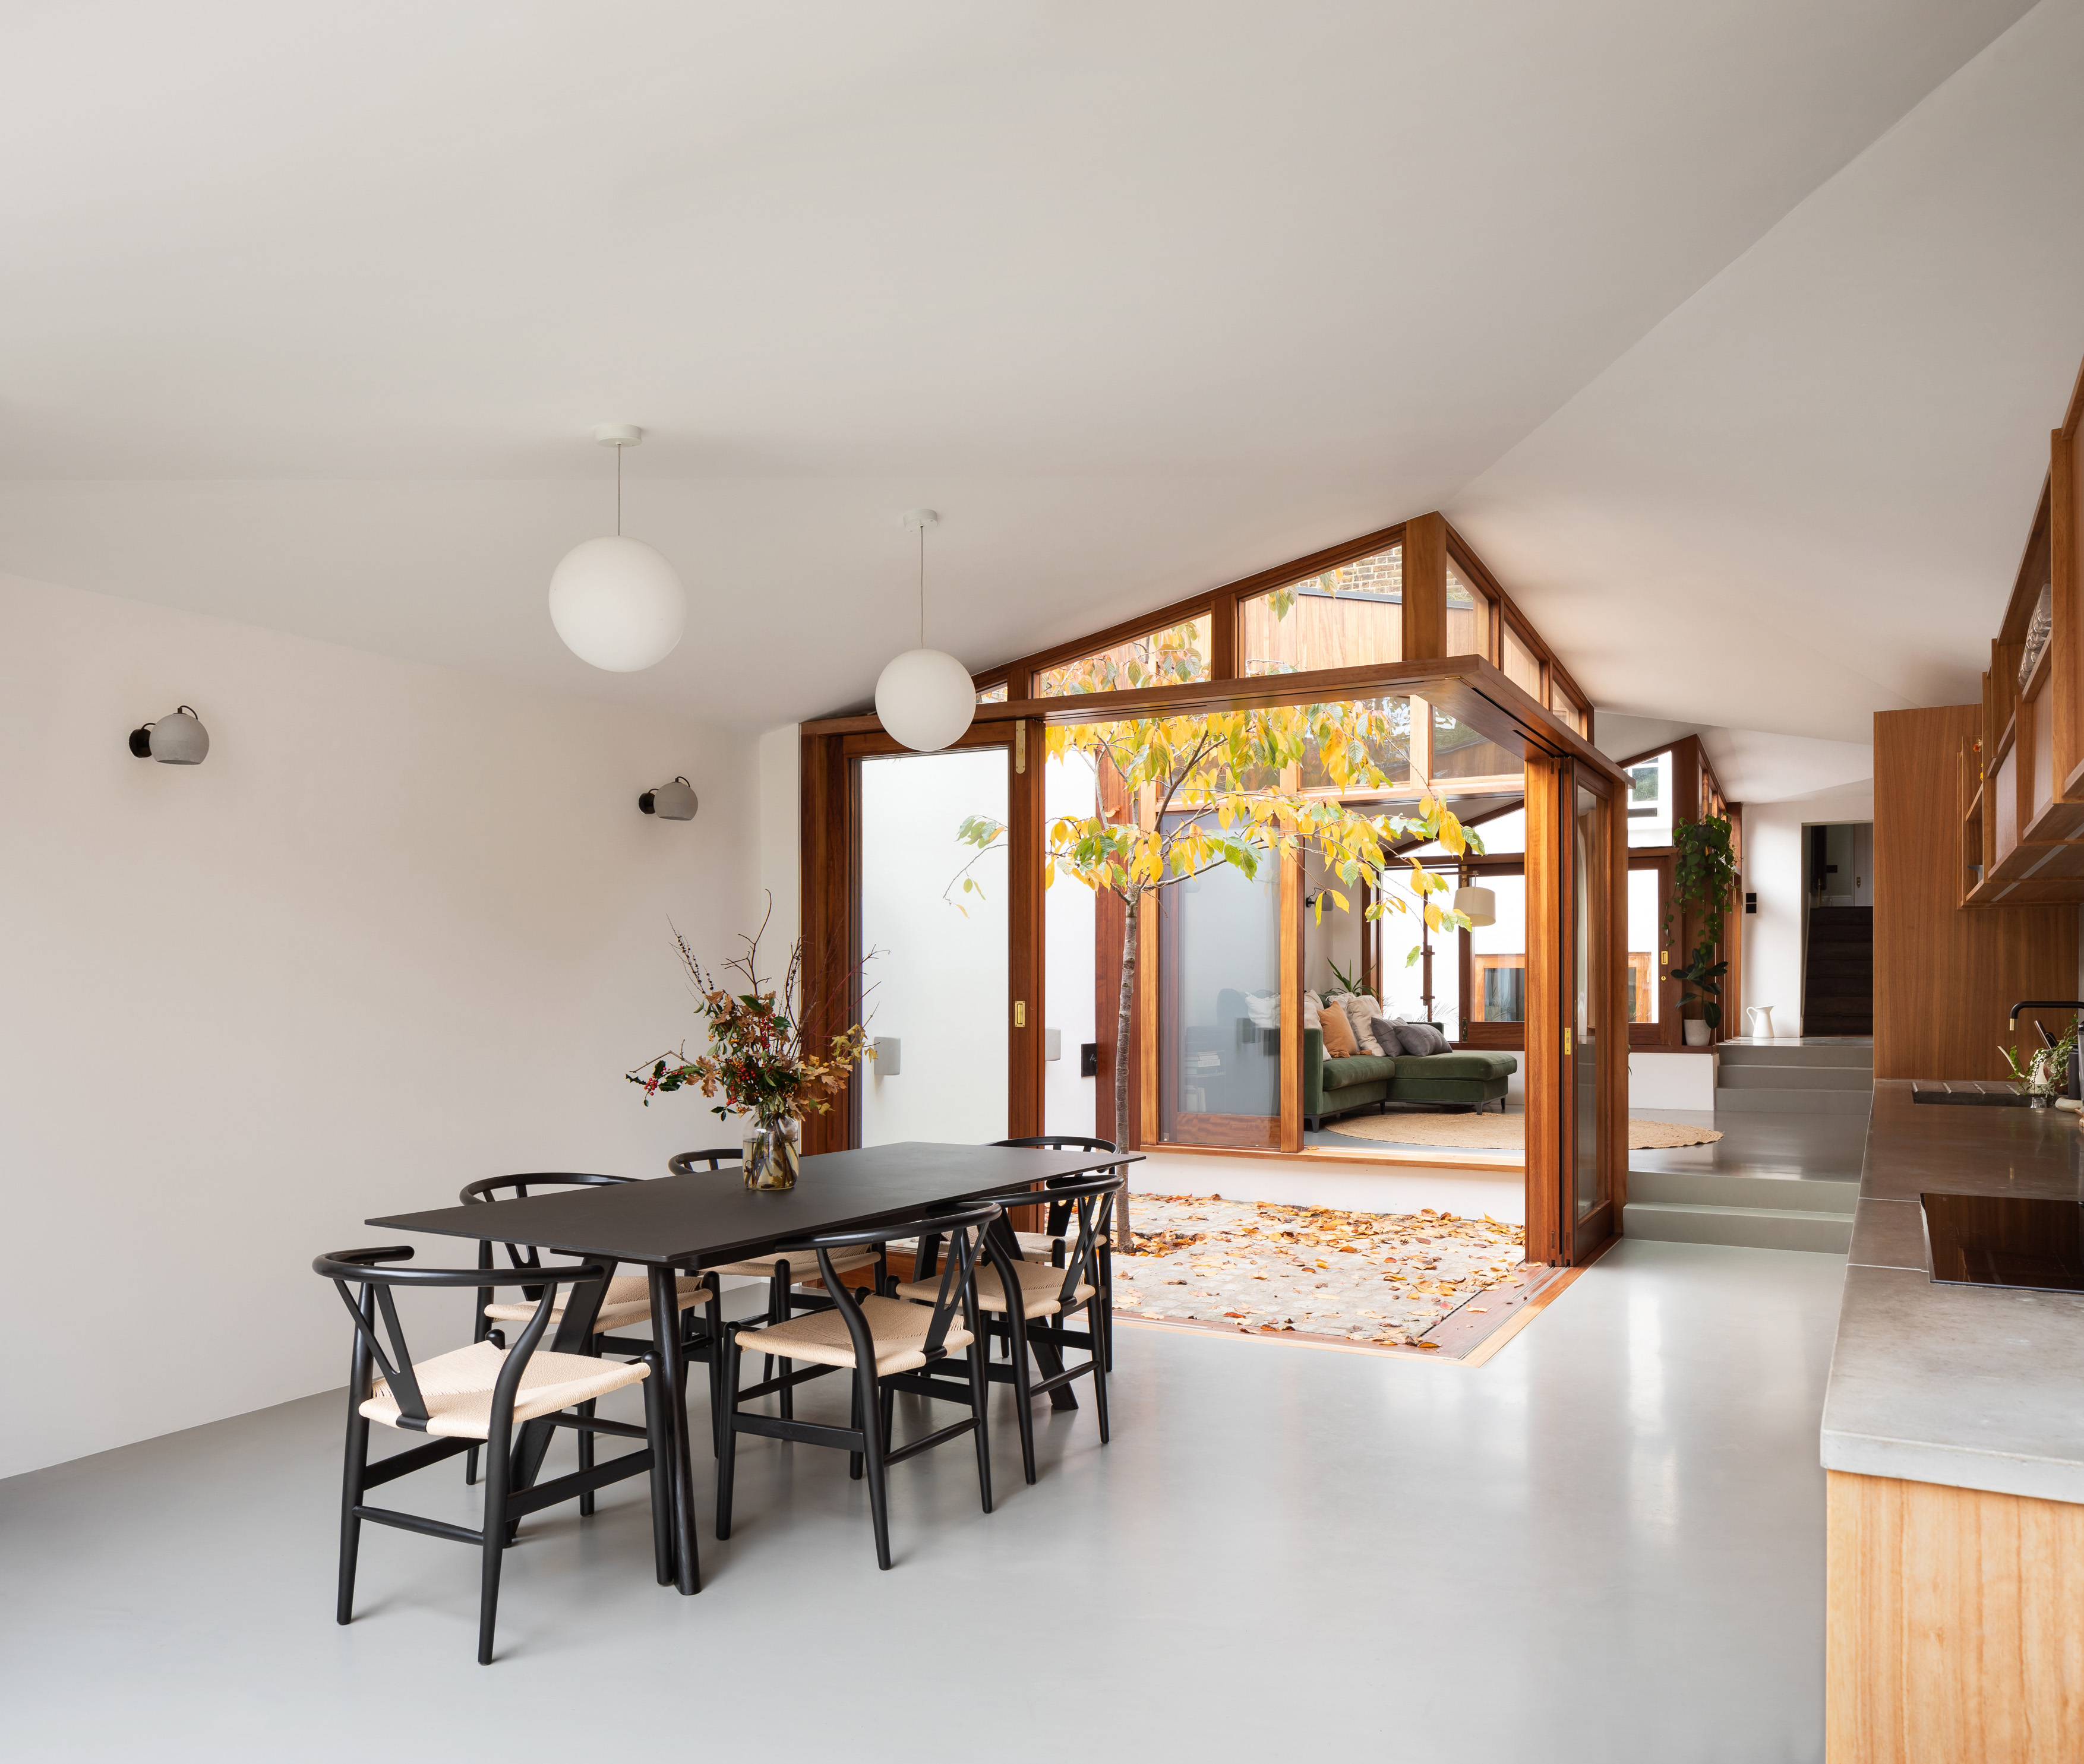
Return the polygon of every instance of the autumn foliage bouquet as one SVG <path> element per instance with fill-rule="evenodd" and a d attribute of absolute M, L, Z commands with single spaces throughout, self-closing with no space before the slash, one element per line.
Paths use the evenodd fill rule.
<path fill-rule="evenodd" d="M 675 942 L 697 998 L 697 1012 L 707 1021 L 708 1050 L 691 1060 L 684 1045 L 625 1074 L 643 1090 L 646 1106 L 654 1095 L 697 1085 L 705 1097 L 718 1100 L 712 1111 L 721 1119 L 738 1112 L 771 1129 L 807 1114 L 828 1112 L 856 1063 L 872 1055 L 865 1031 L 858 1023 L 823 1035 L 803 1022 L 800 1004 L 803 945 L 799 939 L 792 945 L 780 984 L 760 975 L 758 952 L 761 932 L 744 938 L 745 954 L 715 972 L 705 968 L 677 931 Z M 724 977 L 735 974 L 748 989 L 734 992 Z"/>

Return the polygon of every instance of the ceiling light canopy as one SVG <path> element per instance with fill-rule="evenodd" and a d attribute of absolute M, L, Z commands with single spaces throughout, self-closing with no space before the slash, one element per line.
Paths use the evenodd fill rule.
<path fill-rule="evenodd" d="M 925 646 L 925 535 L 926 528 L 938 522 L 936 511 L 921 509 L 904 514 L 904 525 L 919 532 L 919 647 L 897 655 L 882 671 L 875 692 L 876 712 L 887 733 L 906 747 L 921 752 L 942 751 L 961 738 L 974 719 L 977 696 L 969 671 L 953 655 Z"/>
<path fill-rule="evenodd" d="M 621 450 L 641 442 L 642 431 L 632 425 L 602 425 L 593 431 L 596 442 L 616 450 L 616 534 L 584 542 L 568 552 L 553 571 L 549 593 L 549 615 L 560 637 L 579 658 L 603 670 L 631 673 L 653 666 L 676 649 L 684 633 L 686 615 L 685 590 L 672 565 L 658 550 L 621 534 Z"/>

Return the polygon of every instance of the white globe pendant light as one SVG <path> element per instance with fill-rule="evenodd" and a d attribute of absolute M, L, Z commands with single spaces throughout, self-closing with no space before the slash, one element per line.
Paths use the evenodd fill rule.
<path fill-rule="evenodd" d="M 920 646 L 896 656 L 881 672 L 875 692 L 875 709 L 886 732 L 906 747 L 923 753 L 948 747 L 965 733 L 975 717 L 976 692 L 969 671 L 954 656 L 925 646 L 925 529 L 938 522 L 937 512 L 916 509 L 903 516 L 904 525 L 920 532 Z"/>
<path fill-rule="evenodd" d="M 653 548 L 621 535 L 621 452 L 642 441 L 642 429 L 629 425 L 602 425 L 593 432 L 597 442 L 616 450 L 616 535 L 587 541 L 568 552 L 553 571 L 548 596 L 551 619 L 561 640 L 578 658 L 604 671 L 633 672 L 653 666 L 676 649 L 684 632 L 687 596 L 671 563 Z"/>

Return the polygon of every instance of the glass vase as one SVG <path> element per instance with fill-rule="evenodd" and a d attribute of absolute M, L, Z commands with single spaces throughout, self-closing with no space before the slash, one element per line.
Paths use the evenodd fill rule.
<path fill-rule="evenodd" d="M 748 1191 L 778 1191 L 792 1189 L 795 1184 L 800 1161 L 800 1123 L 793 1118 L 769 1122 L 756 1120 L 742 1129 L 741 1140 L 744 1185 Z"/>

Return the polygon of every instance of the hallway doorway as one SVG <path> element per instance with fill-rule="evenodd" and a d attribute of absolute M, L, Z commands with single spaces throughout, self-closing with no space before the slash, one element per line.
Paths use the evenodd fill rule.
<path fill-rule="evenodd" d="M 1802 1026 L 1806 1036 L 1870 1035 L 1873 1031 L 1873 830 L 1870 822 L 1814 825 L 1805 828 L 1807 844 L 1804 940 Z"/>

